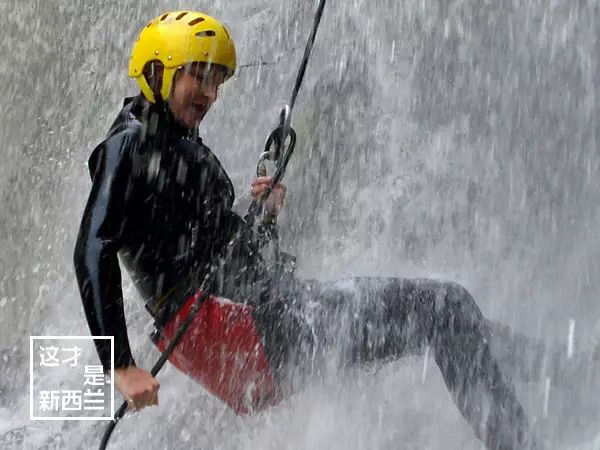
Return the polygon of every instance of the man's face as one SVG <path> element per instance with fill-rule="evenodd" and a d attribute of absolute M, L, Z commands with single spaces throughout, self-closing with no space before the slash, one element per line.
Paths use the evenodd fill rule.
<path fill-rule="evenodd" d="M 219 86 L 225 81 L 226 77 L 225 73 L 219 66 L 209 66 L 204 63 L 193 63 L 187 65 L 178 71 L 175 76 L 173 90 L 168 100 L 169 106 L 175 118 L 185 125 L 191 128 L 197 126 L 201 121 L 212 105 L 217 100 Z"/>

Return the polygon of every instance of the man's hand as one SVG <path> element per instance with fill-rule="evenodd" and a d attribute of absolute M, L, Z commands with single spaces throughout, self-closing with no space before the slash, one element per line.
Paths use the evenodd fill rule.
<path fill-rule="evenodd" d="M 157 380 L 148 372 L 134 366 L 123 368 L 118 368 L 114 370 L 114 382 L 117 389 L 128 403 L 129 409 L 136 411 L 140 410 L 147 406 L 158 405 L 158 390 L 160 386 Z"/>
<path fill-rule="evenodd" d="M 276 217 L 283 205 L 286 193 L 286 188 L 282 183 L 277 183 L 265 204 L 265 208 L 268 214 L 275 215 Z M 251 193 L 254 199 L 260 198 L 266 191 L 272 180 L 272 177 L 268 176 L 259 177 L 254 180 L 251 185 Z"/>

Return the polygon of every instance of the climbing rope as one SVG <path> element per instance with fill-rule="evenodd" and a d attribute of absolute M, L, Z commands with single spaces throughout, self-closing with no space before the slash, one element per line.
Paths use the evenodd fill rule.
<path fill-rule="evenodd" d="M 291 124 L 291 118 L 294 106 L 305 75 L 306 70 L 323 13 L 326 0 L 320 0 L 315 16 L 313 24 L 295 81 L 294 86 L 289 104 L 285 105 L 280 111 L 279 126 L 272 131 L 267 140 L 264 151 L 261 155 L 257 167 L 257 176 L 266 176 L 265 160 L 270 160 L 276 163 L 276 171 L 268 188 L 263 196 L 258 200 L 252 202 L 245 220 L 251 225 L 262 209 L 262 206 L 273 190 L 276 184 L 280 182 L 284 175 L 294 150 L 296 141 L 296 133 Z M 287 137 L 291 140 L 286 144 Z M 273 144 L 276 148 L 272 149 Z"/>

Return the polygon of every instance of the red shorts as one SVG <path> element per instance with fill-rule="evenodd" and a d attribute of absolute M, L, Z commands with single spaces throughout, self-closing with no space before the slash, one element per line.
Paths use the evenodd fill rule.
<path fill-rule="evenodd" d="M 276 404 L 282 399 L 254 323 L 251 306 L 234 303 L 226 299 L 210 296 L 204 302 L 187 330 L 169 358 L 170 362 L 228 405 L 238 414 L 254 412 Z M 195 295 L 191 296 L 177 314 L 164 327 L 157 345 L 160 350 L 164 351 L 191 309 L 196 299 L 201 294 L 198 290 Z"/>

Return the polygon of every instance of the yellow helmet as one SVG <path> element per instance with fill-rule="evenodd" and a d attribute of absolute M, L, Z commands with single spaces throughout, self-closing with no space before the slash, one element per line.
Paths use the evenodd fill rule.
<path fill-rule="evenodd" d="M 136 79 L 145 97 L 153 104 L 156 100 L 143 72 L 147 62 L 158 60 L 163 64 L 164 68 L 162 83 L 160 91 L 163 100 L 167 100 L 171 92 L 174 74 L 183 65 L 195 62 L 203 62 L 223 66 L 227 71 L 227 78 L 232 76 L 236 68 L 236 55 L 234 43 L 224 25 L 215 19 L 203 13 L 190 11 L 178 11 L 166 13 L 153 19 L 141 32 L 133 48 L 129 64 L 129 76 Z"/>

